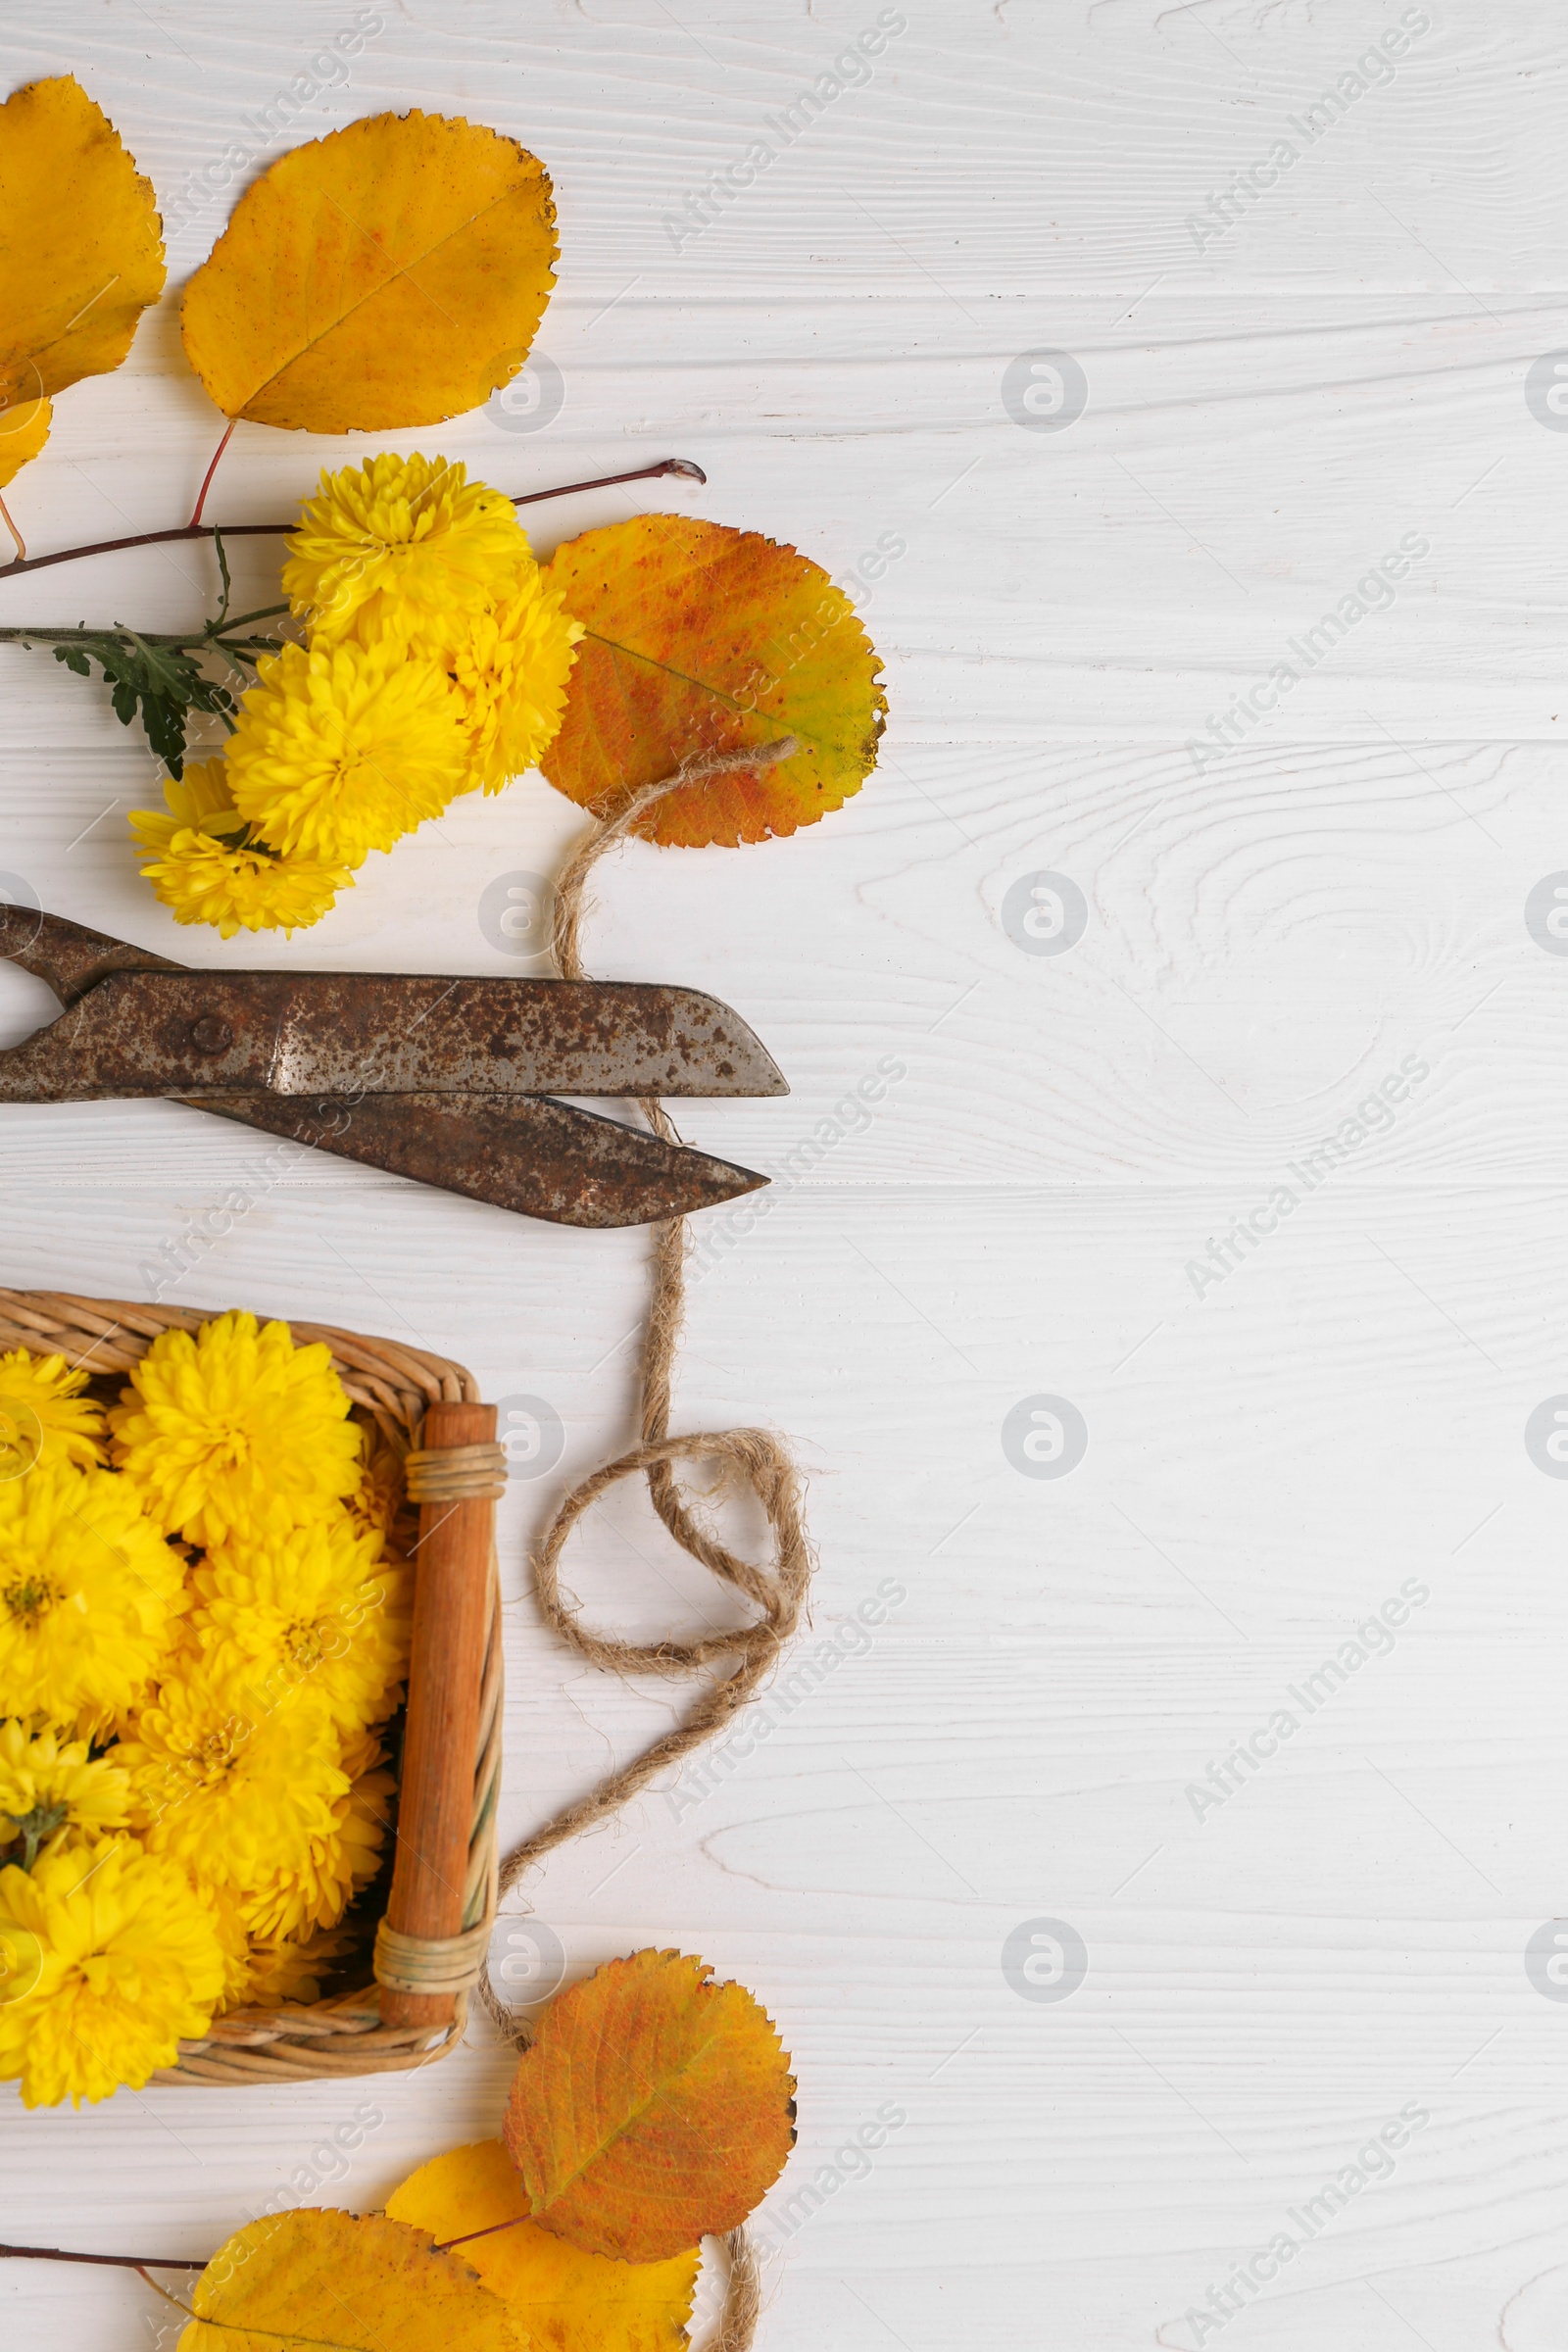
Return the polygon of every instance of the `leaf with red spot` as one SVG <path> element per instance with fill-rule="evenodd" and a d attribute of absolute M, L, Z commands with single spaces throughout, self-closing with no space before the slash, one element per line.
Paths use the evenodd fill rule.
<path fill-rule="evenodd" d="M 546 575 L 587 632 L 577 650 L 563 728 L 541 763 L 549 781 L 578 804 L 612 814 L 628 792 L 664 778 L 694 755 L 738 751 L 794 736 L 798 751 L 774 764 L 712 776 L 665 795 L 635 828 L 646 837 L 671 846 L 736 845 L 791 833 L 843 805 L 874 765 L 886 712 L 879 660 L 848 598 L 816 563 L 757 533 L 677 515 L 652 514 L 590 532 L 558 550 Z"/>

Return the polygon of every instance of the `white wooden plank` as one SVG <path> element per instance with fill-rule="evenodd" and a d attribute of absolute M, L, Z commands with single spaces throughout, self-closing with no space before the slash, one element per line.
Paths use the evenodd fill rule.
<path fill-rule="evenodd" d="M 1404 2152 L 1223 2328 L 1243 2352 L 1559 2344 L 1565 2293 L 1560 2008 L 1531 1982 L 1525 1948 L 1563 1903 L 1561 1492 L 1525 1450 L 1528 1414 L 1568 1386 L 1562 1263 L 1563 969 L 1526 926 L 1528 894 L 1567 863 L 1559 828 L 1561 441 L 1526 401 L 1531 366 L 1568 342 L 1556 12 L 1452 1 L 1223 234 L 1189 223 L 1405 11 L 913 4 L 874 67 L 678 252 L 663 224 L 877 10 L 467 5 L 387 20 L 292 136 L 412 102 L 490 120 L 537 147 L 557 178 L 564 260 L 542 338 L 566 394 L 547 428 L 518 435 L 482 415 L 416 437 L 519 491 L 680 452 L 710 474 L 533 510 L 540 548 L 619 514 L 678 506 L 789 539 L 857 590 L 889 668 L 888 759 L 858 801 L 825 825 L 740 858 L 629 851 L 600 888 L 592 967 L 712 987 L 752 1018 L 792 1078 L 788 1102 L 690 1105 L 684 1131 L 776 1175 L 765 1215 L 700 1220 L 678 1425 L 777 1424 L 801 1446 L 822 1562 L 804 1693 L 780 1682 L 767 1734 L 553 1860 L 534 1892 L 575 1974 L 643 1942 L 680 1943 L 755 1986 L 778 2016 L 802 2076 L 802 2150 L 766 2212 L 770 2346 L 1213 2342 L 1190 2318 L 1409 2101 L 1431 2113 Z M 629 1442 L 645 1240 L 535 1228 L 315 1155 L 206 1238 L 256 1154 L 243 1135 L 165 1104 L 7 1111 L 4 1279 L 147 1296 L 173 1254 L 172 1295 L 411 1334 L 474 1365 L 490 1395 L 546 1395 L 566 1437 L 555 1479 L 517 1482 L 503 1510 L 511 1670 L 506 1819 L 519 1833 L 668 1723 L 672 1692 L 586 1676 L 540 1631 L 524 1559 L 563 1480 Z M 77 70 L 154 177 L 173 226 L 171 290 L 121 374 L 65 395 L 49 449 L 7 497 L 39 549 L 182 515 L 217 432 L 178 348 L 177 291 L 224 218 L 180 196 L 257 116 L 353 12 L 17 0 L 0 37 L 8 79 Z M 199 962 L 503 969 L 474 912 L 495 873 L 555 868 L 579 821 L 537 778 L 427 829 L 293 947 L 178 933 L 141 890 L 121 829 L 151 769 L 93 689 L 4 648 L 3 867 L 78 918 Z M 429 2151 L 494 2129 L 506 2056 L 482 2035 L 452 2065 L 367 2094 L 385 2113 L 347 2174 L 312 2158 L 348 2093 L 146 2094 L 78 2117 L 1 2111 L 17 2237 L 200 2252 L 271 2194 L 370 2206 Z M 578 1540 L 567 1574 L 594 1619 L 645 1638 L 723 1606 L 622 1494 Z M 173 627 L 206 609 L 209 559 L 184 547 L 0 584 L 0 623 L 123 617 Z M 137 2340 L 172 2317 L 133 2279 L 10 2265 L 0 2286 L 27 2347 Z M 1218 760 L 1190 750 L 1410 532 L 1431 549 Z M 367 446 L 241 429 L 214 509 L 238 521 L 288 513 L 317 471 Z M 1001 1444 L 1007 1411 L 1044 1393 L 1079 1405 L 1090 1449 L 1067 1480 L 1020 1478 Z M 1002 1972 L 1006 1936 L 1037 1918 L 1077 1927 L 1089 1973 L 1067 2001 L 1023 2000 Z M 1020 427 L 1003 386 L 1020 353 L 1073 353 L 1090 399 L 1066 432 Z M 1063 956 L 1031 955 L 1006 928 L 1006 893 L 1045 871 L 1083 892 L 1084 936 Z M 1318 1699 L 1326 1663 L 1406 1584 L 1428 1591 L 1402 1624 Z M 1213 1806 L 1191 1794 L 1285 1705 L 1298 1728 Z M 1409 1055 L 1428 1071 L 1361 1140 L 1346 1126 Z M 0 972 L 0 1041 L 41 1017 L 43 991 Z M 903 2115 L 865 2173 L 834 2152 L 889 2102 Z M 1208 1254 L 1286 1184 L 1300 1194 L 1276 1230 Z M 264 601 L 276 559 L 251 543 L 235 578 Z M 882 534 L 906 545 L 879 580 L 855 579 Z M 1344 1155 L 1315 1183 L 1290 1173 L 1334 1135 Z M 886 1584 L 903 1593 L 870 1636 L 856 1614 Z M 864 1118 L 853 1090 L 899 1067 Z"/>

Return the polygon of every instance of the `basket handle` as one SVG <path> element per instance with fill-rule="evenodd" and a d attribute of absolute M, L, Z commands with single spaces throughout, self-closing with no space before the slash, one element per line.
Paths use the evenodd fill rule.
<path fill-rule="evenodd" d="M 505 1490 L 506 1458 L 496 1444 L 497 1408 L 492 1405 L 435 1400 L 426 1409 L 421 1447 L 407 1458 L 409 1493 L 420 1502 L 420 1535 L 416 1558 L 414 1618 L 394 1876 L 375 1954 L 382 2022 L 388 2027 L 439 2027 L 454 2022 L 463 1992 L 478 1976 L 490 1924 L 464 1932 L 465 1893 L 473 1815 L 495 1501 Z"/>

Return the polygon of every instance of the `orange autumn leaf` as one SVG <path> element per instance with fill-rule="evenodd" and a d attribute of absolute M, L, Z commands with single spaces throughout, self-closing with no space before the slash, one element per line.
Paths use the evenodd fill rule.
<path fill-rule="evenodd" d="M 501 2140 L 490 2140 L 447 2151 L 420 2168 L 388 2199 L 388 2217 L 431 2231 L 438 2242 L 466 2238 L 456 2250 L 503 2301 L 535 2352 L 684 2352 L 701 2257 L 696 2246 L 659 2263 L 628 2263 L 587 2251 L 530 2221 L 524 2186 Z M 487 2230 L 495 2234 L 468 2239 L 467 2232 Z"/>
<path fill-rule="evenodd" d="M 106 117 L 73 76 L 58 75 L 27 84 L 0 106 L 0 487 L 42 447 L 50 426 L 50 398 L 83 377 L 116 369 L 128 352 L 141 312 L 161 294 L 166 275 L 160 222 L 152 191 Z"/>
<path fill-rule="evenodd" d="M 552 2002 L 516 2070 L 504 2126 L 505 2145 L 521 2176 L 530 2214 L 547 2229 L 593 2252 L 638 2263 L 656 2263 L 741 2224 L 778 2178 L 794 2141 L 794 2083 L 776 2031 L 755 1998 L 738 1984 L 715 1985 L 705 1963 L 676 1953 L 646 1950 L 607 1965 Z"/>
<path fill-rule="evenodd" d="M 798 752 L 773 765 L 714 777 L 668 794 L 636 827 L 644 837 L 671 846 L 736 845 L 791 833 L 842 806 L 873 767 L 886 710 L 877 656 L 848 598 L 815 563 L 760 535 L 699 519 L 656 514 L 590 532 L 559 549 L 545 575 L 587 633 L 578 647 L 564 726 L 541 763 L 549 782 L 579 804 L 610 813 L 628 791 L 666 777 L 689 756 L 797 738 Z"/>
<path fill-rule="evenodd" d="M 297 2209 L 252 2222 L 230 2238 L 197 2278 L 190 2301 L 194 2317 L 179 2336 L 177 2352 L 528 2352 L 528 2340 L 501 2301 L 458 2255 L 435 2251 L 429 2232 L 384 2217 L 360 2217 L 337 2211 Z"/>
<path fill-rule="evenodd" d="M 476 407 L 522 366 L 553 284 L 557 246 L 550 180 L 539 161 L 514 140 L 479 124 L 416 112 L 368 118 L 288 152 L 242 196 L 223 234 L 185 291 L 181 324 L 187 358 L 217 405 L 227 416 L 325 434 L 428 425 Z"/>

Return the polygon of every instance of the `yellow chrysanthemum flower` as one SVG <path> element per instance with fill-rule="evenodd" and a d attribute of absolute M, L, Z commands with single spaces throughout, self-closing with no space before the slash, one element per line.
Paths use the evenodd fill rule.
<path fill-rule="evenodd" d="M 111 1473 L 58 1461 L 0 1485 L 0 1713 L 64 1723 L 79 1716 L 84 1733 L 123 1711 L 141 1694 L 170 1646 L 178 1614 L 185 1607 L 180 1563 L 140 1509 L 136 1491 Z"/>
<path fill-rule="evenodd" d="M 414 659 L 398 641 L 369 647 L 353 641 L 305 649 L 291 644 L 260 663 L 257 683 L 244 696 L 225 757 L 235 807 L 278 852 L 357 867 L 370 850 L 386 850 L 427 817 L 439 814 L 466 782 L 466 750 L 460 708 L 447 677 L 433 660 Z"/>
<path fill-rule="evenodd" d="M 130 1374 L 130 1386 L 109 1415 L 116 1463 L 139 1492 L 151 1517 L 163 1531 L 211 1546 L 236 1532 L 252 1536 L 300 1524 L 356 1493 L 361 1479 L 361 1435 L 324 1345 L 296 1348 L 287 1325 L 275 1321 L 259 1330 L 254 1315 L 234 1311 L 203 1325 L 195 1336 L 174 1329 L 161 1335 Z"/>
<path fill-rule="evenodd" d="M 30 1870 L 41 1848 L 51 1848 L 126 1826 L 130 1779 L 113 1755 L 92 1760 L 86 1740 L 62 1740 L 52 1729 L 30 1734 L 27 1723 L 13 1718 L 0 1724 L 0 1844 L 13 1845 L 21 1839 L 24 1852 L 5 1857 Z"/>
<path fill-rule="evenodd" d="M 0 1353 L 0 1478 L 13 1478 L 37 1463 L 66 1459 L 87 1469 L 103 1461 L 103 1415 L 96 1402 L 80 1394 L 90 1375 L 71 1368 L 61 1353 L 39 1356 L 22 1348 Z"/>
<path fill-rule="evenodd" d="M 353 1950 L 356 1938 L 350 1929 L 319 1930 L 304 1940 L 253 1938 L 250 1945 L 250 1973 L 245 2005 L 258 2007 L 316 2002 L 320 1996 L 322 1984 L 339 1962 Z"/>
<path fill-rule="evenodd" d="M 342 1737 L 339 1761 L 351 1783 L 357 1784 L 366 1779 L 378 1767 L 386 1763 L 388 1755 L 383 1737 L 384 1726 L 371 1724 L 358 1729 Z"/>
<path fill-rule="evenodd" d="M 282 930 L 287 935 L 318 922 L 333 906 L 338 889 L 354 886 L 350 870 L 309 858 L 281 858 L 255 847 L 230 848 L 187 829 L 176 834 L 167 855 L 142 865 L 140 872 L 180 924 L 212 924 L 225 940 L 240 931 Z"/>
<path fill-rule="evenodd" d="M 170 811 L 132 810 L 128 820 L 150 860 L 140 867 L 159 899 L 181 923 L 208 923 L 227 939 L 242 930 L 283 929 L 286 933 L 315 924 L 332 906 L 337 890 L 354 885 L 348 866 L 305 856 L 281 857 L 272 851 L 234 808 L 224 759 L 188 763 L 182 780 L 167 779 L 164 792 Z"/>
<path fill-rule="evenodd" d="M 399 1698 L 408 1656 L 409 1625 L 406 1574 L 388 1564 L 377 1568 L 382 1539 L 345 1512 L 270 1539 L 235 1536 L 211 1552 L 189 1581 L 194 1602 L 188 1632 L 201 1652 L 203 1677 L 243 1711 L 254 1713 L 291 1704 L 302 1692 L 320 1702 L 340 1732 L 349 1735 L 389 1714 Z"/>
<path fill-rule="evenodd" d="M 472 776 L 489 794 L 499 791 L 513 777 L 535 765 L 559 731 L 564 714 L 567 681 L 584 627 L 564 612 L 560 591 L 546 585 L 539 567 L 531 564 L 515 594 L 475 617 L 466 633 L 442 656 L 464 710 Z"/>
<path fill-rule="evenodd" d="M 191 829 L 217 840 L 232 841 L 242 837 L 248 827 L 234 807 L 222 756 L 185 762 L 182 778 L 166 777 L 164 785 L 165 810 L 130 810 L 128 821 L 139 840 L 149 851 L 167 851 L 180 832 Z"/>
<path fill-rule="evenodd" d="M 366 1448 L 360 1487 L 348 1499 L 347 1507 L 364 1527 L 374 1530 L 387 1545 L 403 1552 L 409 1548 L 404 1537 L 416 1537 L 417 1508 L 408 1502 L 405 1485 L 405 1448 L 395 1445 L 378 1425 L 366 1432 Z"/>
<path fill-rule="evenodd" d="M 473 612 L 511 593 L 529 555 L 528 542 L 510 500 L 482 483 L 467 484 L 464 465 L 389 454 L 321 478 L 319 496 L 305 505 L 281 577 L 296 613 L 308 618 L 314 643 L 333 643 L 348 633 L 409 635 Z"/>
<path fill-rule="evenodd" d="M 298 1938 L 311 1930 L 335 1927 L 355 1895 L 376 1876 L 386 1834 L 392 1822 L 396 1784 L 388 1771 L 378 1770 L 363 1773 L 332 1809 L 333 1819 L 328 1833 L 313 1838 L 304 1864 L 272 1871 L 244 1896 L 244 1911 L 252 1936 L 262 1939 Z"/>
<path fill-rule="evenodd" d="M 252 1949 L 244 1919 L 240 1897 L 234 1888 L 206 1882 L 199 1884 L 198 1893 L 212 1915 L 223 1961 L 224 1980 L 217 2006 L 220 2015 L 247 2003 L 252 1978 Z"/>
<path fill-rule="evenodd" d="M 27 2107 L 106 2098 L 122 2084 L 140 2089 L 156 2069 L 174 2063 L 179 2039 L 205 2034 L 224 1984 L 224 1961 L 213 1916 L 178 1866 L 147 1854 L 130 1838 L 122 1838 L 42 1855 L 31 1874 L 14 1866 L 0 1872 L 0 2078 L 21 2080 L 23 2101 Z"/>
<path fill-rule="evenodd" d="M 131 1820 L 150 1851 L 172 1855 L 199 1881 L 232 1887 L 247 1905 L 249 1892 L 281 1872 L 309 1870 L 316 1845 L 332 1838 L 351 1784 L 339 1764 L 340 1742 L 324 1707 L 306 1699 L 252 1718 L 192 1671 L 167 1677 L 154 1704 L 142 1709 L 117 1753 L 132 1778 Z"/>
<path fill-rule="evenodd" d="M 323 1983 L 340 1961 L 353 1951 L 359 1938 L 350 1929 L 319 1930 L 301 1941 L 251 1936 L 246 1930 L 244 1901 L 232 1887 L 203 1885 L 197 1890 L 213 1912 L 225 1964 L 225 1979 L 217 2013 L 228 2016 L 238 2009 L 272 2008 L 285 2004 L 311 2004 L 319 1998 Z"/>

